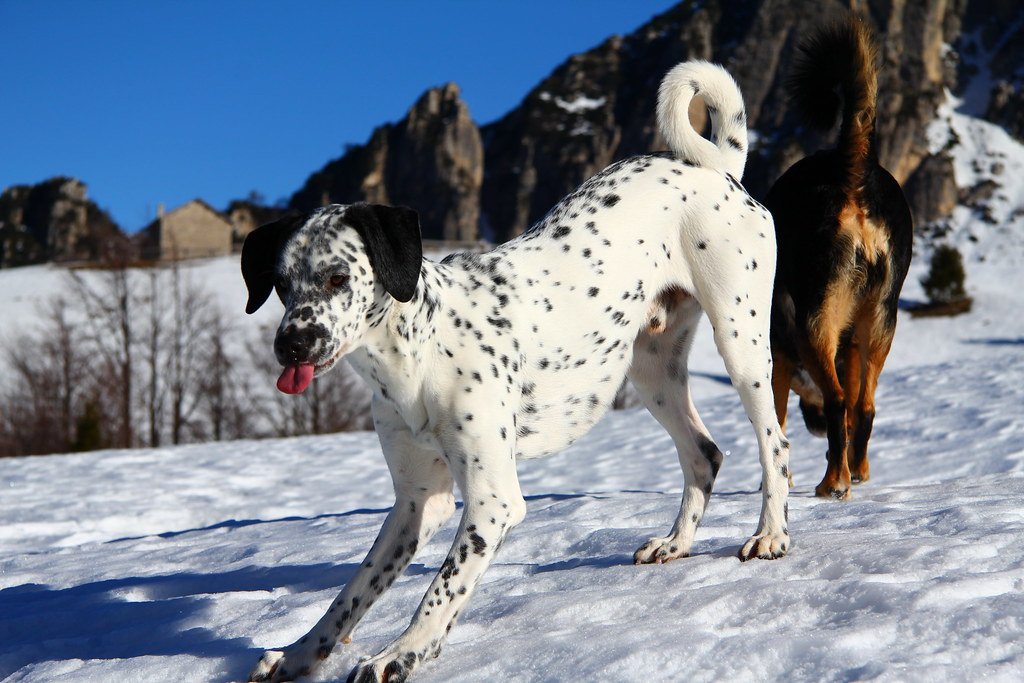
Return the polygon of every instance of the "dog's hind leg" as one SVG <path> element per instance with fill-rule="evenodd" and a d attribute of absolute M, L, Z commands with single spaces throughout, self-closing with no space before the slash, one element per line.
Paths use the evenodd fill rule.
<path fill-rule="evenodd" d="M 835 360 L 838 349 L 838 338 L 827 330 L 821 331 L 811 330 L 807 336 L 817 344 L 813 349 L 804 343 L 801 348 L 802 361 L 815 383 L 820 388 L 823 399 L 823 408 L 828 444 L 826 473 L 815 489 L 816 496 L 844 500 L 849 499 L 851 482 L 847 453 L 846 393 L 839 378 Z"/>
<path fill-rule="evenodd" d="M 848 344 L 841 351 L 843 358 L 842 370 L 843 378 L 846 443 L 846 461 L 851 473 L 851 483 L 857 483 L 857 479 L 853 472 L 855 435 L 860 423 L 858 405 L 862 399 L 865 382 L 866 360 L 864 351 L 855 334 Z"/>
<path fill-rule="evenodd" d="M 419 445 L 391 408 L 374 402 L 375 426 L 393 479 L 396 501 L 365 560 L 319 622 L 302 638 L 281 650 L 268 650 L 250 675 L 250 681 L 287 681 L 308 674 L 330 654 L 338 640 L 346 641 L 365 612 L 405 569 L 416 553 L 450 517 L 455 508 L 451 475 L 439 452 Z"/>
<path fill-rule="evenodd" d="M 757 531 L 741 548 L 738 555 L 742 561 L 754 558 L 773 559 L 785 555 L 790 545 L 788 527 L 789 443 L 779 425 L 772 389 L 771 353 L 769 339 L 769 318 L 772 269 L 766 268 L 761 271 L 744 270 L 742 266 L 729 270 L 738 276 L 728 284 L 743 295 L 723 296 L 713 288 L 716 282 L 708 276 L 698 282 L 703 284 L 702 304 L 712 325 L 716 344 L 734 386 L 738 392 L 757 439 L 762 469 L 762 507 Z M 770 256 L 759 255 L 766 262 L 771 263 Z"/>
<path fill-rule="evenodd" d="M 773 361 L 772 368 L 772 387 L 776 416 L 781 428 L 785 431 L 788 409 L 789 395 L 796 366 L 786 354 L 773 349 L 772 357 Z"/>
<path fill-rule="evenodd" d="M 863 380 L 859 394 L 859 399 L 854 409 L 856 417 L 851 435 L 849 462 L 851 481 L 856 484 L 867 481 L 870 477 L 868 453 L 868 442 L 871 435 L 875 413 L 874 395 L 877 387 L 878 379 L 891 346 L 894 332 L 894 327 L 887 327 L 877 332 L 875 337 L 861 343 L 861 354 L 863 366 Z"/>
<path fill-rule="evenodd" d="M 684 477 L 684 491 L 679 513 L 668 536 L 651 538 L 634 553 L 635 564 L 660 563 L 689 555 L 696 530 L 707 506 L 716 476 L 723 461 L 723 455 L 713 441 L 694 407 L 688 387 L 687 359 L 701 311 L 696 301 L 690 297 L 677 306 L 662 331 L 663 316 L 655 313 L 650 320 L 657 320 L 657 326 L 650 324 L 634 341 L 633 360 L 629 376 L 648 410 L 668 431 L 674 442 Z"/>

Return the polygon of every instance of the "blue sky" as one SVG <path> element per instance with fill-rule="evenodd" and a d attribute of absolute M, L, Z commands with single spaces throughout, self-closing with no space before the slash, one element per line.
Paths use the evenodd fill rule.
<path fill-rule="evenodd" d="M 450 81 L 458 83 L 477 123 L 489 123 L 515 107 L 528 90 L 571 54 L 591 48 L 610 35 L 628 33 L 673 4 L 672 0 L 624 0 L 479 2 L 461 1 L 269 2 L 0 0 L 0 187 L 37 182 L 56 175 L 76 176 L 88 184 L 90 196 L 127 231 L 139 229 L 155 215 L 158 202 L 170 208 L 197 196 L 220 208 L 255 189 L 271 203 L 296 191 L 309 174 L 343 153 L 346 144 L 365 142 L 375 125 L 400 119 L 424 89 Z"/>

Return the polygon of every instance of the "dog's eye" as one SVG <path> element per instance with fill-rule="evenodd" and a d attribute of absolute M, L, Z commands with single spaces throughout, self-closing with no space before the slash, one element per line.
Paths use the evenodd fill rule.
<path fill-rule="evenodd" d="M 338 288 L 343 286 L 347 283 L 349 279 L 349 275 L 340 273 L 335 274 L 331 275 L 328 281 L 329 286 L 333 288 Z"/>
<path fill-rule="evenodd" d="M 288 291 L 288 282 L 284 277 L 278 276 L 274 278 L 274 286 L 278 293 L 282 294 Z"/>

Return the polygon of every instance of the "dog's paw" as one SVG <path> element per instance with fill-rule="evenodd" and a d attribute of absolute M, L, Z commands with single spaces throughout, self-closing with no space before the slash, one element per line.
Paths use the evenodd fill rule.
<path fill-rule="evenodd" d="M 329 655 L 332 648 L 324 645 L 318 648 L 298 647 L 294 646 L 280 650 L 269 650 L 265 652 L 260 660 L 249 676 L 250 683 L 261 682 L 275 683 L 293 680 L 300 677 L 309 675 L 323 659 Z"/>
<path fill-rule="evenodd" d="M 413 653 L 396 654 L 387 650 L 377 655 L 363 660 L 352 670 L 347 679 L 347 683 L 401 683 L 407 680 L 413 670 L 419 662 L 419 657 Z"/>
<path fill-rule="evenodd" d="M 777 559 L 782 557 L 787 553 L 791 543 L 788 533 L 782 531 L 774 533 L 760 533 L 750 538 L 738 552 L 738 558 L 742 561 L 753 559 Z"/>
<path fill-rule="evenodd" d="M 252 683 L 259 682 L 267 682 L 290 681 L 302 673 L 289 671 L 290 662 L 286 661 L 285 652 L 278 650 L 270 650 L 265 652 L 249 676 L 248 681 Z"/>
<path fill-rule="evenodd" d="M 823 481 L 815 489 L 815 496 L 823 498 L 846 501 L 850 499 L 851 495 L 850 487 Z"/>
<path fill-rule="evenodd" d="M 634 553 L 633 560 L 634 564 L 661 564 L 675 559 L 689 557 L 690 544 L 681 544 L 673 537 L 656 538 L 649 540 Z"/>

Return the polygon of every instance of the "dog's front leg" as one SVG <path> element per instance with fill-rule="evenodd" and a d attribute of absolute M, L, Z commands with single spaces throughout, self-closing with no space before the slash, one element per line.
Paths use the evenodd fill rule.
<path fill-rule="evenodd" d="M 347 639 L 365 612 L 405 569 L 416 553 L 451 516 L 455 509 L 451 473 L 438 452 L 418 445 L 406 428 L 389 415 L 380 420 L 380 410 L 375 406 L 375 421 L 378 434 L 395 486 L 396 501 L 370 551 L 352 579 L 335 599 L 326 613 L 310 631 L 296 642 L 280 650 L 268 650 L 250 675 L 250 681 L 287 681 L 308 674 L 329 655 L 338 641 Z"/>
<path fill-rule="evenodd" d="M 361 662 L 350 674 L 348 682 L 362 683 L 404 680 L 420 662 L 438 655 L 447 635 L 509 530 L 521 521 L 525 514 L 525 504 L 519 487 L 513 452 L 506 440 L 490 440 L 471 437 L 456 439 L 445 450 L 449 465 L 463 495 L 464 507 L 460 526 L 451 549 L 421 602 L 411 623 L 402 635 L 378 654 Z M 493 434 L 498 434 L 500 428 L 494 427 Z M 504 431 L 511 434 L 511 424 Z"/>

